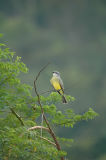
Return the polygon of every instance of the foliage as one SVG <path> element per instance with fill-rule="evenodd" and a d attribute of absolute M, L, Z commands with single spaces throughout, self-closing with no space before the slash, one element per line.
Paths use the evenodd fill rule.
<path fill-rule="evenodd" d="M 16 56 L 14 52 L 13 52 L 3 44 L 1 42 L 0 47 L 0 159 L 7 160 L 28 160 L 26 159 L 37 160 L 41 159 L 48 160 L 58 160 L 62 156 L 66 156 L 66 151 L 57 151 L 56 147 L 41 138 L 41 134 L 39 130 L 29 131 L 28 129 L 33 126 L 37 126 L 39 123 L 39 118 L 41 115 L 41 111 L 40 107 L 37 102 L 37 97 L 33 97 L 31 94 L 32 87 L 26 84 L 22 83 L 19 77 L 20 73 L 28 73 L 28 69 L 24 63 L 22 62 L 20 57 Z M 87 112 L 81 115 L 76 115 L 72 109 L 68 109 L 64 111 L 59 110 L 56 106 L 58 102 L 60 105 L 61 97 L 57 93 L 52 92 L 48 97 L 40 96 L 41 102 L 43 106 L 44 111 L 48 116 L 49 121 L 51 125 L 70 127 L 72 127 L 78 122 L 82 120 L 86 120 L 95 118 L 98 114 L 90 108 Z M 63 144 L 67 143 L 71 144 L 73 140 L 69 139 L 61 138 L 61 137 L 57 139 L 63 143 Z M 48 140 L 53 141 L 49 135 L 46 131 L 43 131 L 43 136 L 47 138 Z M 66 96 L 68 101 L 72 101 L 75 99 L 70 96 Z M 46 127 L 46 124 L 43 125 Z"/>

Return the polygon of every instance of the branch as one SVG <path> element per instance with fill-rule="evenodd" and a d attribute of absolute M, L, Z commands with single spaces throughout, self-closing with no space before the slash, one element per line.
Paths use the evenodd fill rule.
<path fill-rule="evenodd" d="M 17 114 L 11 106 L 10 108 L 11 112 L 15 115 L 20 122 L 22 126 L 23 125 L 24 127 L 24 123 L 21 117 L 19 117 L 21 116 Z"/>
<path fill-rule="evenodd" d="M 35 126 L 28 129 L 30 132 L 30 130 L 43 129 L 49 132 L 49 129 L 45 127 L 41 126 Z"/>
<path fill-rule="evenodd" d="M 57 140 L 55 134 L 51 128 L 51 126 L 50 126 L 48 121 L 44 113 L 44 111 L 40 100 L 40 96 L 37 91 L 36 82 L 38 78 L 39 77 L 41 72 L 49 65 L 49 63 L 43 67 L 39 72 L 34 81 L 34 86 L 35 92 L 38 98 L 38 102 L 41 108 L 41 111 L 46 124 L 48 127 L 50 133 L 56 145 L 57 150 L 59 150 L 60 152 L 61 148 L 60 145 Z M 62 158 L 61 156 L 61 160 L 64 160 L 63 156 Z"/>
<path fill-rule="evenodd" d="M 47 63 L 39 72 L 35 79 L 35 83 L 40 75 L 40 73 L 51 63 Z"/>
<path fill-rule="evenodd" d="M 9 108 L 11 111 L 16 117 L 20 122 L 23 127 L 24 125 L 24 123 L 20 115 L 17 113 L 15 111 L 12 106 L 11 108 L 10 105 L 8 101 L 5 102 L 8 104 Z"/>
<path fill-rule="evenodd" d="M 37 134 L 37 137 L 42 139 L 55 146 L 56 146 L 56 144 L 44 137 L 38 136 Z"/>
<path fill-rule="evenodd" d="M 53 92 L 55 90 L 51 89 L 53 90 L 44 91 L 39 94 L 41 94 L 50 93 L 48 92 Z"/>
<path fill-rule="evenodd" d="M 41 126 L 36 126 L 29 128 L 28 131 L 39 129 L 41 129 L 41 128 L 49 132 L 50 133 L 48 128 Z M 44 137 L 38 136 L 37 134 L 37 137 L 46 141 L 55 146 L 56 146 L 56 144 Z"/>
<path fill-rule="evenodd" d="M 39 94 L 43 94 L 51 92 L 58 92 L 56 90 L 52 89 L 50 90 L 44 91 Z M 64 88 L 64 91 L 67 90 L 71 89 L 69 88 Z"/>

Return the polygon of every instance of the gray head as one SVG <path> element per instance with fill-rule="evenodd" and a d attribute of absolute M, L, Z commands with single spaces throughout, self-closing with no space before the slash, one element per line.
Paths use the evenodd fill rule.
<path fill-rule="evenodd" d="M 53 71 L 53 76 L 60 76 L 60 73 L 57 71 Z"/>

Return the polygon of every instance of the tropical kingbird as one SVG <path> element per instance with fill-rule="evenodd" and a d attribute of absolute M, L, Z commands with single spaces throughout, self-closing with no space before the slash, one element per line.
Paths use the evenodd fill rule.
<path fill-rule="evenodd" d="M 60 73 L 57 71 L 53 71 L 53 76 L 50 81 L 55 90 L 62 96 L 62 101 L 63 103 L 67 103 L 67 101 L 64 95 L 64 87 L 63 82 L 60 76 Z"/>

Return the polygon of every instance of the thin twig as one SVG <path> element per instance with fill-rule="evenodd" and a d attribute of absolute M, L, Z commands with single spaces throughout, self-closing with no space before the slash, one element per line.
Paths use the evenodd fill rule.
<path fill-rule="evenodd" d="M 55 90 L 51 89 L 53 90 L 44 91 L 39 94 L 41 94 L 50 93 L 48 92 L 53 92 Z"/>
<path fill-rule="evenodd" d="M 43 115 L 42 113 L 41 120 L 42 118 L 41 122 L 41 126 L 43 126 Z M 43 133 L 42 131 L 42 127 L 41 129 L 41 138 Z"/>
<path fill-rule="evenodd" d="M 37 91 L 36 82 L 38 78 L 39 77 L 41 72 L 47 67 L 49 63 L 43 67 L 39 72 L 34 81 L 34 86 L 35 92 L 38 98 L 38 102 L 41 108 L 41 111 L 43 115 L 44 121 L 45 119 L 46 124 L 48 127 L 50 133 L 56 145 L 57 150 L 61 151 L 59 150 L 61 150 L 60 144 L 59 144 L 55 135 L 55 134 L 51 128 L 51 127 L 44 113 L 43 107 L 40 100 L 40 96 Z M 61 157 L 61 160 L 64 160 L 64 157 Z"/>
<path fill-rule="evenodd" d="M 39 72 L 35 79 L 35 83 L 40 75 L 40 73 L 51 63 L 47 63 Z"/>
<path fill-rule="evenodd" d="M 56 92 L 56 90 L 52 89 L 50 90 L 41 92 L 40 94 L 43 94 L 51 92 Z M 64 91 L 70 89 L 68 88 L 64 88 Z"/>
<path fill-rule="evenodd" d="M 16 113 L 12 107 L 10 107 L 11 112 L 17 117 L 21 124 L 22 125 L 24 126 L 24 123 L 20 115 Z"/>
<path fill-rule="evenodd" d="M 56 146 L 56 144 L 44 137 L 39 136 L 37 135 L 38 138 L 42 139 L 55 146 Z"/>

